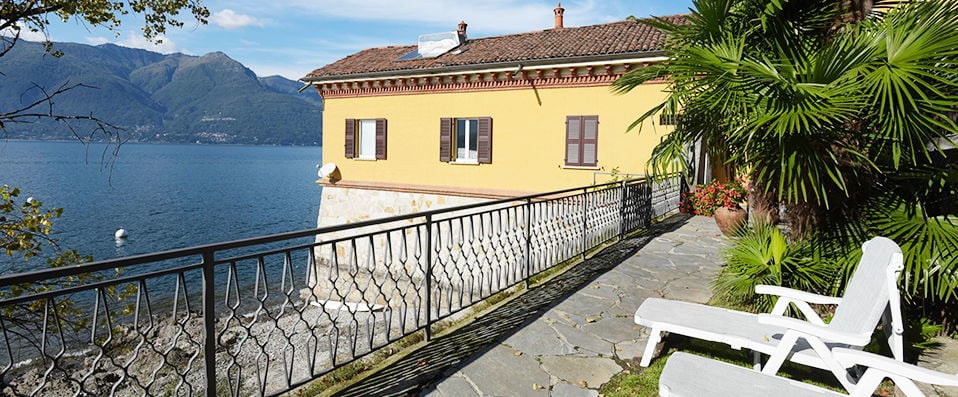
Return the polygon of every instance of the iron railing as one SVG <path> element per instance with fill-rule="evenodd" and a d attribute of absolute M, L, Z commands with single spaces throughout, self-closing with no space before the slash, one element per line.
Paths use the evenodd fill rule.
<path fill-rule="evenodd" d="M 529 277 L 647 225 L 654 218 L 677 209 L 680 182 L 638 179 L 316 229 L 0 277 L 0 393 L 12 395 L 274 395 L 289 391 L 409 335 L 423 331 L 428 339 L 433 325 L 497 293 L 529 281 Z"/>

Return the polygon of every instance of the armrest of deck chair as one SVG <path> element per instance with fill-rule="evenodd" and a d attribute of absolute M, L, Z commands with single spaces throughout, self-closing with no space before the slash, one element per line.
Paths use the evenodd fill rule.
<path fill-rule="evenodd" d="M 771 285 L 757 285 L 755 289 L 756 294 L 773 295 L 777 295 L 779 298 L 771 312 L 774 315 L 784 315 L 787 308 L 790 303 L 794 305 L 806 318 L 810 322 L 820 325 L 824 325 L 824 323 L 817 313 L 813 310 L 809 304 L 840 304 L 843 298 L 816 294 L 784 287 Z"/>
<path fill-rule="evenodd" d="M 826 326 L 795 318 L 778 315 L 762 313 L 758 315 L 758 319 L 759 323 L 777 326 L 815 337 L 819 338 L 824 342 L 831 342 L 845 344 L 855 346 L 863 346 L 870 342 L 870 335 L 862 335 L 839 331 L 830 328 Z"/>
<path fill-rule="evenodd" d="M 756 285 L 755 292 L 759 294 L 773 295 L 802 301 L 814 304 L 839 304 L 843 298 L 840 297 L 826 296 L 780 286 L 770 285 Z"/>

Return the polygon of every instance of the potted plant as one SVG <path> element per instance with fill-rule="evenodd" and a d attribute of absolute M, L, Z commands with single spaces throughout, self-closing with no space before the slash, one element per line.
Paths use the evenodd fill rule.
<path fill-rule="evenodd" d="M 697 215 L 713 216 L 722 233 L 729 237 L 733 236 L 735 228 L 745 221 L 746 211 L 739 205 L 745 201 L 747 191 L 741 182 L 737 180 L 726 182 L 714 180 L 708 184 L 696 186 L 695 190 L 684 197 L 681 207 L 685 212 Z"/>

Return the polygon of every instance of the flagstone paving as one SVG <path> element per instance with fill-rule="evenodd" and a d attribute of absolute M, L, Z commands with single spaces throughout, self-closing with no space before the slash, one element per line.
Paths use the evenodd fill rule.
<path fill-rule="evenodd" d="M 709 285 L 717 273 L 721 262 L 718 248 L 726 243 L 711 218 L 694 217 L 681 222 L 676 229 L 651 237 L 637 250 L 612 269 L 597 276 L 529 322 L 495 347 L 498 354 L 482 354 L 472 358 L 464 367 L 447 370 L 446 379 L 441 379 L 423 389 L 423 396 L 439 397 L 467 395 L 500 396 L 598 396 L 598 388 L 624 369 L 623 362 L 639 360 L 648 334 L 647 328 L 635 326 L 632 318 L 635 310 L 645 298 L 652 296 L 700 302 L 706 302 L 711 296 Z"/>

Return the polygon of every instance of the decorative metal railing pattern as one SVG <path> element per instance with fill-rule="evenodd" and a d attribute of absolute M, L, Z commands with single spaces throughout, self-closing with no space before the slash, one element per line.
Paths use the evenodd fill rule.
<path fill-rule="evenodd" d="M 562 262 L 582 255 L 603 243 L 648 225 L 652 219 L 678 208 L 678 182 L 632 180 L 357 223 L 93 263 L 71 268 L 60 268 L 0 277 L 0 394 L 15 395 L 275 395 L 293 389 L 413 333 L 424 331 L 428 339 L 432 325 Z"/>

